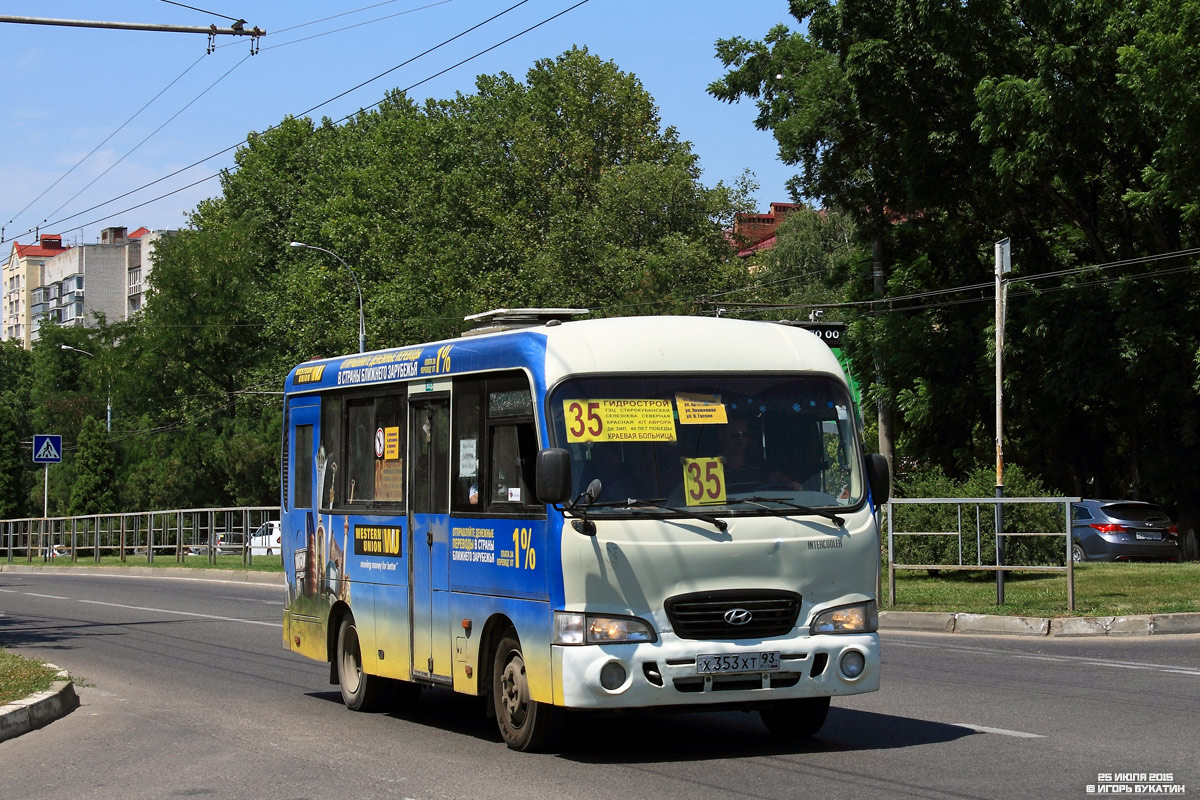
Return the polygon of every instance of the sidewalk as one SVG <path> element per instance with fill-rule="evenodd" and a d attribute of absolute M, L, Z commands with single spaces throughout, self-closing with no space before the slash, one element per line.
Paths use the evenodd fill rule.
<path fill-rule="evenodd" d="M 43 727 L 67 714 L 80 704 L 72 683 L 66 670 L 59 669 L 57 679 L 49 690 L 36 693 L 22 700 L 0 707 L 0 742 L 16 737 L 33 730 Z"/>
<path fill-rule="evenodd" d="M 1157 614 L 1102 617 L 1065 617 L 1055 618 L 1021 617 L 945 612 L 911 612 L 882 610 L 879 614 L 881 631 L 906 631 L 956 634 L 1072 637 L 1091 636 L 1129 636 L 1200 633 L 1200 613 Z"/>

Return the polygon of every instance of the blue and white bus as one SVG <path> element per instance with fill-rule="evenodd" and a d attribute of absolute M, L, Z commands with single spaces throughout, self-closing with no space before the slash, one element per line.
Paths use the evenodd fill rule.
<path fill-rule="evenodd" d="M 791 738 L 813 735 L 824 722 L 831 697 L 873 691 L 880 685 L 876 592 L 881 547 L 874 508 L 887 499 L 887 461 L 863 452 L 859 420 L 842 370 L 826 344 L 809 332 L 772 323 L 693 317 L 574 319 L 575 309 L 524 309 L 480 315 L 484 329 L 455 339 L 307 362 L 293 369 L 286 382 L 281 517 L 288 590 L 283 632 L 285 648 L 328 663 L 349 709 L 365 710 L 414 699 L 422 685 L 489 697 L 504 741 L 515 750 L 533 750 L 551 743 L 564 709 L 745 708 L 757 710 L 770 732 Z"/>

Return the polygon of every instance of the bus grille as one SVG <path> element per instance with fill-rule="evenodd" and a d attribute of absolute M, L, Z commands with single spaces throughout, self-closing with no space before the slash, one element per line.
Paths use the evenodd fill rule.
<path fill-rule="evenodd" d="M 685 639 L 746 639 L 772 637 L 786 634 L 796 625 L 801 603 L 801 595 L 785 591 L 748 589 L 701 592 L 675 596 L 665 602 L 664 607 L 676 635 Z M 727 621 L 727 613 L 736 609 L 750 612 L 750 621 L 739 625 Z"/>

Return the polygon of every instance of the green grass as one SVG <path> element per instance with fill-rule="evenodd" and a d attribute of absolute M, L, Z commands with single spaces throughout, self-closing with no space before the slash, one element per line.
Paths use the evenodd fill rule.
<path fill-rule="evenodd" d="M 259 572 L 275 572 L 280 573 L 284 570 L 279 555 L 267 556 L 255 556 L 253 566 L 243 564 L 241 555 L 217 555 L 214 563 L 210 564 L 207 557 L 203 555 L 186 556 L 180 562 L 173 553 L 156 553 L 153 563 L 148 563 L 145 554 L 128 554 L 124 563 L 115 555 L 103 555 L 98 563 L 94 560 L 90 551 L 81 556 L 74 564 L 69 557 L 58 557 L 46 560 L 36 557 L 29 563 L 21 556 L 14 557 L 13 563 L 17 565 L 28 563 L 35 565 L 59 567 L 86 566 L 120 567 L 127 566 L 134 566 L 159 568 L 178 567 L 200 570 L 209 569 L 235 569 Z"/>
<path fill-rule="evenodd" d="M 887 606 L 888 592 L 886 566 L 883 578 L 883 592 L 880 605 L 883 610 L 957 612 L 1042 617 L 1082 616 L 1114 616 L 1187 612 L 1200 612 L 1200 563 L 1092 563 L 1075 566 L 1075 611 L 1068 611 L 1066 573 L 1007 573 L 1005 580 L 1005 604 L 997 606 L 995 574 L 978 572 L 942 572 L 937 577 L 915 571 L 897 571 L 896 576 L 896 604 Z"/>
<path fill-rule="evenodd" d="M 0 648 L 0 705 L 22 699 L 36 692 L 48 690 L 56 678 L 58 670 L 35 660 L 19 656 Z"/>

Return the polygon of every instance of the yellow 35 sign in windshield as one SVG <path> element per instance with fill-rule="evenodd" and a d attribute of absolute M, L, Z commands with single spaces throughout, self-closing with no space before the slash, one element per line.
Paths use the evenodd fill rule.
<path fill-rule="evenodd" d="M 641 441 L 676 441 L 676 432 L 671 399 L 581 399 L 563 401 L 567 441 L 572 443 L 591 442 Z"/>
<path fill-rule="evenodd" d="M 684 493 L 687 506 L 714 504 L 724 504 L 726 500 L 726 485 L 722 459 L 718 458 L 697 458 L 695 459 L 683 459 L 684 483 Z"/>

